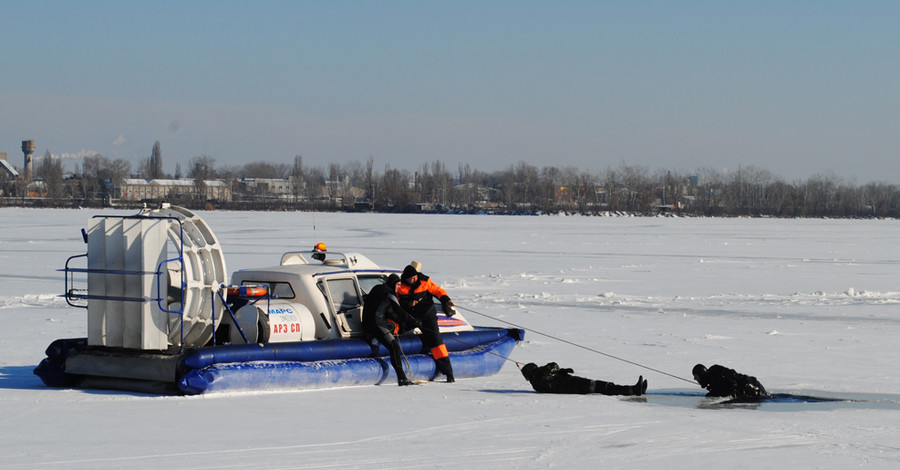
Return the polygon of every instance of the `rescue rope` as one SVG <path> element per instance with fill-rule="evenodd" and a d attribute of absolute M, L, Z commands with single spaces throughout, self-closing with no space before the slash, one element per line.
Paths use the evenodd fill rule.
<path fill-rule="evenodd" d="M 511 362 L 515 363 L 518 368 L 521 369 L 521 365 L 520 362 L 513 360 L 506 356 L 504 356 L 493 351 L 484 350 L 484 352 L 498 357 Z M 479 347 L 479 345 L 469 343 L 458 338 L 454 337 L 445 337 L 444 340 L 452 340 L 462 344 L 471 348 Z"/>
<path fill-rule="evenodd" d="M 398 348 L 400 350 L 402 363 L 401 366 L 405 365 L 405 372 L 408 376 L 412 375 L 412 368 L 410 364 L 406 354 L 403 350 L 402 346 L 398 338 L 395 337 L 395 341 L 397 342 Z"/>
<path fill-rule="evenodd" d="M 443 337 L 442 335 L 442 339 L 447 340 L 452 340 L 471 348 L 475 348 L 481 345 L 474 344 L 467 342 L 455 337 Z M 517 361 L 511 359 L 506 356 L 504 356 L 492 351 L 485 350 L 484 352 L 498 357 L 511 362 L 515 363 L 518 368 L 521 369 L 521 364 Z M 423 332 L 425 331 L 432 332 L 433 330 L 422 327 L 418 328 Z M 441 333 L 438 331 L 439 335 Z"/>
<path fill-rule="evenodd" d="M 657 369 L 626 359 L 613 355 L 555 336 L 522 326 L 481 312 L 457 305 L 457 308 L 509 325 L 513 327 L 518 328 L 573 346 L 620 361 L 648 370 L 680 380 L 693 384 L 695 384 L 694 381 Z M 518 366 L 519 362 L 513 361 Z"/>

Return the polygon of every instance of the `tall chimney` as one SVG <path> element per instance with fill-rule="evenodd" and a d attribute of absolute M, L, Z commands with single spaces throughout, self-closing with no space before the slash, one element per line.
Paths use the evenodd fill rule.
<path fill-rule="evenodd" d="M 33 174 L 33 156 L 35 145 L 33 140 L 26 140 L 22 142 L 22 150 L 24 154 L 24 175 L 23 177 L 25 181 L 31 181 Z"/>

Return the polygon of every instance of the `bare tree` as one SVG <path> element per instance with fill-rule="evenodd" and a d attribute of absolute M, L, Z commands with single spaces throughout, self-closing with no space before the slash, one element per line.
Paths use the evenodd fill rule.
<path fill-rule="evenodd" d="M 301 155 L 296 155 L 294 158 L 290 176 L 293 181 L 293 193 L 295 200 L 299 199 L 305 186 L 303 162 Z"/>
<path fill-rule="evenodd" d="M 35 170 L 35 176 L 42 179 L 46 188 L 48 197 L 53 198 L 58 198 L 63 195 L 64 187 L 62 163 L 60 159 L 52 157 L 51 153 L 47 151 L 40 160 Z"/>
<path fill-rule="evenodd" d="M 150 172 L 149 177 L 153 179 L 159 179 L 164 177 L 163 167 L 162 160 L 161 149 L 159 141 L 155 141 L 154 145 L 153 145 L 149 163 L 150 169 L 149 167 Z"/>
<path fill-rule="evenodd" d="M 213 157 L 206 155 L 200 155 L 192 158 L 189 162 L 189 168 L 187 176 L 192 179 L 197 180 L 204 180 L 214 178 L 216 175 L 215 164 L 215 160 Z"/>
<path fill-rule="evenodd" d="M 540 174 L 537 168 L 521 160 L 512 168 L 514 180 L 515 196 L 515 201 L 517 205 L 527 205 L 527 209 L 532 210 L 546 202 L 548 195 L 546 189 L 542 183 Z"/>
<path fill-rule="evenodd" d="M 596 204 L 598 202 L 596 197 L 597 187 L 597 179 L 596 175 L 588 171 L 584 172 L 580 172 L 572 166 L 569 170 L 572 172 L 573 186 L 577 188 L 576 200 L 579 211 L 586 212 L 596 212 L 598 208 Z"/>
<path fill-rule="evenodd" d="M 327 192 L 325 187 L 326 181 L 324 170 L 320 167 L 308 167 L 305 171 L 305 181 L 304 186 L 309 200 L 314 202 L 318 196 L 327 196 Z"/>
<path fill-rule="evenodd" d="M 365 189 L 367 198 L 370 202 L 374 200 L 375 193 L 374 189 L 375 181 L 375 175 L 373 174 L 374 164 L 374 160 L 372 156 L 369 156 L 366 163 L 365 170 Z"/>
<path fill-rule="evenodd" d="M 260 162 L 252 162 L 244 165 L 239 176 L 249 178 L 261 178 L 278 179 L 287 178 L 291 172 L 291 168 L 285 164 L 277 164 L 259 161 Z"/>
<path fill-rule="evenodd" d="M 195 191 L 194 198 L 198 200 L 202 200 L 206 198 L 207 186 L 205 181 L 216 177 L 215 163 L 215 159 L 207 155 L 193 157 L 190 161 L 189 166 L 188 177 L 194 180 Z"/>
<path fill-rule="evenodd" d="M 150 157 L 146 157 L 139 160 L 138 165 L 136 176 L 145 179 L 153 179 L 150 177 L 151 171 L 151 161 Z"/>
<path fill-rule="evenodd" d="M 431 166 L 431 172 L 433 180 L 435 195 L 435 200 L 433 202 L 443 205 L 447 204 L 449 199 L 449 195 L 452 189 L 452 176 L 443 163 L 439 160 L 435 160 Z"/>
<path fill-rule="evenodd" d="M 412 177 L 408 170 L 386 169 L 379 186 L 376 198 L 376 204 L 381 207 L 391 210 L 405 210 L 411 201 L 410 192 L 410 186 L 412 181 Z"/>
<path fill-rule="evenodd" d="M 831 215 L 836 205 L 839 182 L 838 177 L 833 174 L 825 175 L 817 174 L 807 180 L 801 187 L 804 194 L 804 198 L 807 203 L 804 215 L 815 216 L 824 216 Z"/>
<path fill-rule="evenodd" d="M 649 189 L 651 185 L 649 180 L 648 171 L 646 167 L 636 165 L 632 166 L 623 164 L 619 170 L 620 183 L 618 196 L 621 203 L 621 209 L 626 211 L 637 212 L 646 211 L 650 207 L 651 195 Z"/>
<path fill-rule="evenodd" d="M 99 154 L 96 154 L 92 156 L 84 157 L 83 164 L 83 174 L 85 181 L 84 189 L 87 197 L 92 198 L 101 197 L 105 198 L 118 197 L 116 192 L 123 179 L 127 177 L 131 172 L 131 165 L 128 161 L 121 159 L 111 160 Z"/>
<path fill-rule="evenodd" d="M 246 172 L 244 166 L 230 165 L 223 166 L 219 166 L 215 168 L 215 178 L 222 179 L 239 179 L 246 176 Z"/>

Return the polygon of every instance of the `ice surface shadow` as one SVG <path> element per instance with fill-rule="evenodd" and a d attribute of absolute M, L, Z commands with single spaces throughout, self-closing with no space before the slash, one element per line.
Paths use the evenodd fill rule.
<path fill-rule="evenodd" d="M 481 389 L 480 392 L 492 393 L 505 394 L 516 394 L 520 393 L 529 394 L 533 394 L 538 393 L 532 390 L 520 389 Z"/>
<path fill-rule="evenodd" d="M 840 409 L 876 409 L 900 411 L 900 395 L 881 394 L 839 393 L 806 390 L 795 393 L 773 393 L 772 397 L 759 401 L 746 402 L 723 398 L 707 398 L 703 391 L 667 390 L 655 390 L 647 392 L 645 396 L 648 403 L 652 404 L 700 409 L 743 409 L 776 412 L 821 411 Z"/>
<path fill-rule="evenodd" d="M 10 274 L 0 274 L 0 279 L 19 281 L 27 280 L 32 281 L 41 281 L 58 282 L 62 283 L 62 276 L 38 276 L 32 275 Z"/>
<path fill-rule="evenodd" d="M 35 390 L 48 388 L 43 383 L 40 378 L 33 374 L 34 366 L 5 366 L 0 368 L 0 389 Z"/>

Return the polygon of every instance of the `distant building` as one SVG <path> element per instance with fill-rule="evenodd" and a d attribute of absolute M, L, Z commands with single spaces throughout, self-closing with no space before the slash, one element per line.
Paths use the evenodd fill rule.
<path fill-rule="evenodd" d="M 243 178 L 238 183 L 238 191 L 249 197 L 262 197 L 284 199 L 289 199 L 296 193 L 295 188 L 295 183 L 293 179 L 265 178 Z"/>
<path fill-rule="evenodd" d="M 7 180 L 15 180 L 19 178 L 19 174 L 17 170 L 8 162 L 7 157 L 7 153 L 3 152 L 0 152 L 0 180 L 6 181 Z"/>
<path fill-rule="evenodd" d="M 201 190 L 193 179 L 125 179 L 121 186 L 121 199 L 128 201 L 157 201 L 168 200 L 173 201 L 189 199 L 197 199 L 221 201 L 227 202 L 232 200 L 232 194 L 230 186 L 221 180 L 205 180 Z M 204 194 L 198 197 L 197 192 L 203 190 Z"/>

